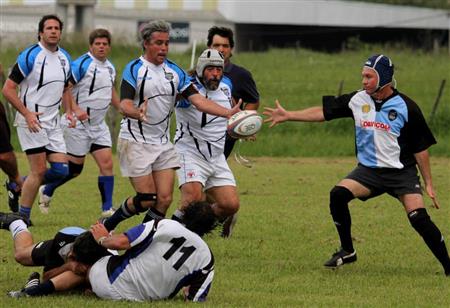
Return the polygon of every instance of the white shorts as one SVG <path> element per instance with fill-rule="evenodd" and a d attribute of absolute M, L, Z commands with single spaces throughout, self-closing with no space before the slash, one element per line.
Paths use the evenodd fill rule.
<path fill-rule="evenodd" d="M 99 297 L 105 299 L 119 300 L 122 299 L 119 293 L 115 291 L 115 289 L 110 282 L 107 273 L 107 265 L 108 261 L 111 256 L 107 256 L 102 258 L 98 261 L 90 268 L 89 275 L 89 281 L 91 285 L 93 292 Z"/>
<path fill-rule="evenodd" d="M 178 169 L 180 166 L 179 156 L 172 143 L 169 142 L 165 144 L 150 144 L 138 143 L 133 140 L 130 140 L 119 138 L 117 149 L 119 155 L 119 159 L 121 172 L 124 177 L 136 177 L 148 175 L 152 173 L 152 171 L 156 171 L 168 169 Z"/>
<path fill-rule="evenodd" d="M 78 128 L 70 128 L 66 127 L 64 130 L 64 136 L 66 143 L 67 149 L 67 153 L 72 154 L 79 156 L 85 156 L 90 150 L 92 145 L 95 144 L 108 147 L 112 146 L 111 136 L 109 128 L 105 122 L 97 126 L 88 126 L 85 128 L 82 127 Z"/>
<path fill-rule="evenodd" d="M 24 127 L 17 127 L 18 138 L 23 152 L 24 151 L 37 148 L 44 147 L 48 150 L 58 153 L 66 153 L 66 146 L 63 135 L 63 130 L 59 127 L 50 129 L 42 128 L 36 133 L 30 132 L 28 128 Z"/>
<path fill-rule="evenodd" d="M 179 187 L 186 183 L 193 182 L 200 182 L 206 190 L 213 187 L 226 186 L 236 186 L 234 175 L 228 165 L 225 157 L 223 154 L 219 156 L 213 161 L 206 161 L 204 158 L 189 152 L 180 153 L 180 157 L 181 167 L 177 172 L 179 184 Z"/>

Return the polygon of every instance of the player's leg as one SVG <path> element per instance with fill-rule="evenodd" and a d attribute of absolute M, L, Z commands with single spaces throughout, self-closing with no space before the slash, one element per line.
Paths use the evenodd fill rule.
<path fill-rule="evenodd" d="M 10 138 L 11 134 L 9 125 L 7 121 L 6 114 L 3 104 L 0 101 L 0 168 L 5 172 L 8 177 L 8 179 L 5 184 L 7 190 L 8 200 L 9 207 L 12 212 L 18 212 L 18 202 L 21 191 L 21 188 L 23 184 L 23 181 L 19 174 L 16 157 L 13 151 L 13 148 L 10 142 Z"/>
<path fill-rule="evenodd" d="M 153 219 L 162 219 L 165 217 L 167 210 L 172 202 L 173 191 L 175 176 L 175 172 L 173 168 L 169 168 L 171 169 L 157 170 L 153 171 L 153 182 L 155 186 L 155 192 L 157 195 L 156 204 L 151 204 L 149 209 L 143 221 L 144 223 Z"/>
<path fill-rule="evenodd" d="M 217 217 L 220 219 L 226 218 L 236 213 L 239 209 L 240 204 L 236 186 L 226 185 L 228 186 L 220 186 L 212 187 L 206 190 L 206 194 L 214 201 L 213 209 Z"/>
<path fill-rule="evenodd" d="M 91 153 L 95 160 L 99 168 L 98 187 L 101 195 L 102 203 L 102 217 L 108 217 L 112 215 L 114 211 L 112 208 L 112 203 L 114 184 L 113 165 L 112 152 L 110 147 L 106 147 L 94 144 L 91 148 L 92 149 Z"/>
<path fill-rule="evenodd" d="M 152 174 L 143 176 L 130 178 L 131 183 L 137 194 L 133 197 L 126 198 L 112 216 L 102 221 L 107 230 L 111 231 L 111 230 L 115 229 L 118 224 L 124 220 L 129 218 L 135 215 L 146 211 L 152 206 L 156 203 L 157 198 L 156 193 L 156 188 L 154 183 Z"/>
<path fill-rule="evenodd" d="M 442 265 L 447 276 L 450 276 L 450 260 L 447 248 L 446 247 L 444 239 L 438 227 L 433 222 L 425 209 L 422 195 L 418 193 L 414 194 L 406 194 L 399 197 L 400 200 L 404 206 L 406 213 L 407 211 L 408 218 L 411 224 L 416 231 L 423 239 L 429 248 Z"/>
<path fill-rule="evenodd" d="M 45 211 L 48 210 L 49 205 L 54 193 L 57 188 L 63 185 L 67 182 L 76 177 L 82 172 L 84 166 L 85 156 L 75 156 L 71 154 L 67 154 L 68 162 L 68 174 L 64 177 L 58 181 L 54 181 L 41 186 L 39 189 L 39 203 L 41 210 Z"/>
<path fill-rule="evenodd" d="M 355 198 L 362 197 L 366 197 L 370 195 L 370 190 L 355 180 L 346 178 L 340 181 L 330 192 L 330 212 L 337 230 L 340 239 L 341 249 L 334 254 L 324 265 L 328 267 L 336 267 L 346 263 L 348 263 L 356 261 L 356 254 L 351 235 L 351 217 L 348 205 L 349 202 Z"/>
<path fill-rule="evenodd" d="M 33 238 L 27 227 L 27 223 L 23 219 L 18 213 L 0 213 L 0 225 L 1 229 L 9 230 L 13 239 L 14 243 L 14 252 L 15 260 L 19 263 L 26 266 L 29 265 L 34 265 L 31 255 L 31 252 L 34 246 Z"/>

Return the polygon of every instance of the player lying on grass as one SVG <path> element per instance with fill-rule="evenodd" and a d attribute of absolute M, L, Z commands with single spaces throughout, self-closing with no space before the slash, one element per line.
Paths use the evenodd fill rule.
<path fill-rule="evenodd" d="M 382 194 L 387 193 L 396 198 L 402 203 L 410 223 L 442 265 L 446 275 L 450 277 L 450 260 L 443 236 L 426 211 L 417 166 L 425 184 L 424 189 L 433 202 L 435 207 L 439 207 L 433 185 L 428 149 L 436 141 L 424 118 L 419 106 L 412 100 L 395 88 L 394 66 L 391 60 L 383 55 L 374 55 L 365 62 L 362 71 L 362 81 L 363 89 L 337 97 L 331 96 L 323 96 L 323 105 L 295 111 L 287 111 L 276 101 L 276 108 L 265 108 L 266 122 L 271 122 L 271 127 L 286 121 L 321 122 L 346 117 L 353 118 L 355 125 L 355 140 L 358 165 L 330 191 L 330 211 L 340 239 L 341 247 L 324 265 L 333 268 L 356 261 L 357 257 L 353 244 L 351 233 L 351 219 L 348 203 L 356 197 L 364 201 Z"/>
<path fill-rule="evenodd" d="M 210 233 L 218 224 L 210 203 L 204 202 L 194 202 L 184 209 L 183 221 L 184 225 L 171 219 L 154 220 L 138 225 L 121 234 L 111 235 L 102 224 L 98 223 L 91 227 L 92 235 L 98 243 L 98 248 L 124 250 L 125 254 L 118 256 L 109 256 L 102 258 L 88 268 L 81 266 L 77 267 L 77 274 L 84 273 L 87 280 L 91 285 L 94 293 L 101 298 L 116 300 L 131 300 L 135 301 L 154 300 L 173 298 L 184 286 L 184 295 L 186 300 L 195 301 L 205 301 L 210 289 L 214 274 L 214 258 L 208 246 L 201 238 L 204 234 Z M 71 285 L 78 276 L 62 277 L 64 273 L 53 278 L 53 289 L 41 284 L 9 294 L 15 297 L 28 296 L 36 296 L 49 294 L 48 290 L 57 291 L 62 289 L 60 285 Z M 76 248 L 76 242 L 73 249 L 78 252 Z"/>
<path fill-rule="evenodd" d="M 111 254 L 105 248 L 99 247 L 93 238 L 91 233 L 79 227 L 67 227 L 62 229 L 57 232 L 53 239 L 34 243 L 33 238 L 22 216 L 16 213 L 0 213 L 0 229 L 10 230 L 14 243 L 14 256 L 16 261 L 22 265 L 27 266 L 43 266 L 43 281 L 42 286 L 44 293 L 52 291 L 56 284 L 59 290 L 65 290 L 70 289 L 78 285 L 84 281 L 84 276 L 75 274 L 81 271 L 84 265 L 91 265 L 101 257 Z"/>

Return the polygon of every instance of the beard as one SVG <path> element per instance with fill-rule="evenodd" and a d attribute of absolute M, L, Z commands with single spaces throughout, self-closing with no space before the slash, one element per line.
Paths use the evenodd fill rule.
<path fill-rule="evenodd" d="M 220 79 L 211 79 L 209 80 L 204 80 L 204 84 L 207 89 L 213 91 L 217 90 L 219 86 L 220 83 Z"/>

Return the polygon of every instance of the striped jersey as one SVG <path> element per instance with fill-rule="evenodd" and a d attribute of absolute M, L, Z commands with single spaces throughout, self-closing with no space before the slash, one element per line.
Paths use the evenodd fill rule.
<path fill-rule="evenodd" d="M 41 127 L 49 129 L 54 128 L 59 126 L 59 109 L 61 104 L 63 91 L 71 74 L 71 59 L 68 53 L 60 47 L 54 52 L 47 49 L 40 43 L 29 47 L 19 54 L 17 61 L 9 77 L 20 86 L 19 97 L 27 108 L 29 110 L 33 112 L 42 112 L 42 115 L 38 116 Z M 16 115 L 15 126 L 28 127 L 25 118 L 17 111 Z"/>
<path fill-rule="evenodd" d="M 179 101 L 175 110 L 177 126 L 174 142 L 179 152 L 190 152 L 201 156 L 206 160 L 213 159 L 223 154 L 227 125 L 227 118 L 216 116 L 201 112 L 192 104 L 186 98 Z M 215 102 L 221 106 L 228 109 L 232 109 L 232 87 L 231 80 L 227 77 L 223 77 L 217 89 L 213 91 L 207 90 L 195 75 L 190 79 L 201 95 Z"/>
<path fill-rule="evenodd" d="M 115 67 L 109 60 L 101 61 L 97 59 L 89 52 L 80 57 L 72 63 L 72 77 L 71 81 L 74 83 L 72 94 L 80 108 L 84 110 L 88 113 L 89 117 L 87 124 L 94 125 L 100 125 L 104 120 L 112 99 L 112 94 L 116 73 Z M 77 120 L 77 127 L 82 126 L 81 122 Z"/>
<path fill-rule="evenodd" d="M 436 142 L 417 104 L 403 94 L 394 89 L 393 95 L 381 101 L 376 101 L 364 91 L 355 92 L 337 97 L 323 96 L 323 107 L 325 119 L 330 120 L 345 117 L 353 117 L 355 124 L 356 151 L 358 162 L 367 167 L 376 168 L 389 168 L 400 169 L 417 163 L 413 154 L 423 151 Z"/>
<path fill-rule="evenodd" d="M 174 63 L 166 59 L 162 65 L 154 65 L 141 56 L 141 57 L 128 63 L 124 70 L 123 75 L 121 89 L 121 101 L 125 98 L 133 100 L 134 105 L 137 109 L 146 99 L 148 100 L 147 117 L 147 122 L 142 122 L 136 119 L 129 118 L 125 117 L 122 121 L 119 137 L 124 139 L 133 140 L 140 143 L 157 144 L 164 144 L 169 142 L 170 117 L 173 111 L 176 101 L 177 94 L 181 93 L 191 85 L 189 77 L 186 73 Z"/>
<path fill-rule="evenodd" d="M 176 221 L 164 219 L 159 221 L 151 221 L 129 229 L 125 234 L 128 238 L 131 246 L 123 255 L 110 257 L 107 266 L 109 281 L 114 289 L 123 299 L 143 301 L 164 299 L 173 297 L 185 286 L 189 286 L 188 299 L 194 301 L 204 301 L 210 289 L 214 274 L 214 258 L 207 244 L 196 234 L 192 232 Z"/>

